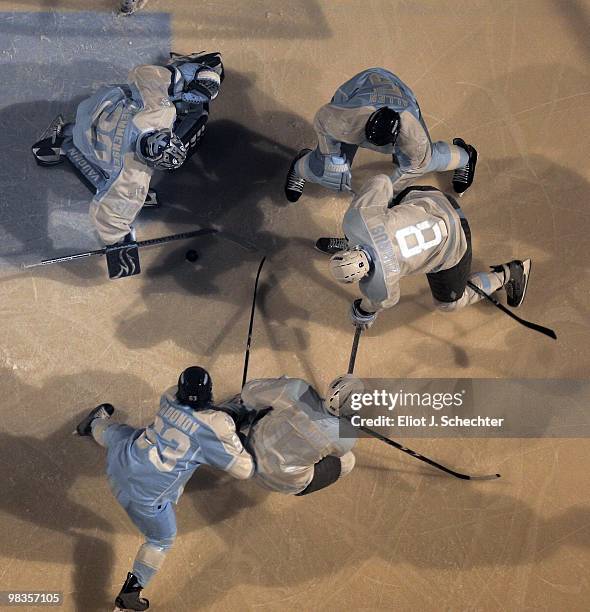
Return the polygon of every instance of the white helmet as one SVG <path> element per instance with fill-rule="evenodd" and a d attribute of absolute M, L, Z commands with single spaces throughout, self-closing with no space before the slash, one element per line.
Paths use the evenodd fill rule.
<path fill-rule="evenodd" d="M 327 390 L 325 405 L 327 411 L 336 417 L 340 416 L 344 409 L 350 410 L 351 397 L 355 394 L 362 394 L 364 391 L 364 385 L 360 379 L 351 374 L 347 374 L 337 378 L 331 382 Z"/>
<path fill-rule="evenodd" d="M 330 262 L 330 269 L 335 279 L 340 282 L 345 283 L 351 283 L 360 281 L 365 276 L 369 273 L 370 269 L 369 259 L 365 251 L 358 247 L 349 250 L 339 251 L 332 256 Z"/>

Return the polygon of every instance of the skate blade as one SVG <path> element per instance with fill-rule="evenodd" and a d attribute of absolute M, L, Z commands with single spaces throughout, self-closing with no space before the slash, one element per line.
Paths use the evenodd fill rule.
<path fill-rule="evenodd" d="M 523 295 L 521 301 L 514 307 L 516 308 L 520 307 L 523 303 L 526 297 L 530 275 L 532 264 L 531 258 L 523 261 L 523 269 L 525 280 Z"/>

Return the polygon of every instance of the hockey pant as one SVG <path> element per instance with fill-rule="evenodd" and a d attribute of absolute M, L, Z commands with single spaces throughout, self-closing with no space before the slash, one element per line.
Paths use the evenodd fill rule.
<path fill-rule="evenodd" d="M 467 285 L 468 280 L 489 295 L 502 287 L 504 283 L 504 273 L 486 272 L 471 273 L 472 254 L 471 235 L 468 223 L 454 198 L 447 196 L 451 202 L 461 218 L 461 225 L 467 239 L 467 249 L 461 260 L 451 268 L 434 273 L 426 274 L 436 308 L 444 312 L 450 312 L 458 310 L 480 301 L 482 297 Z"/>
<path fill-rule="evenodd" d="M 327 487 L 334 483 L 340 478 L 351 472 L 355 464 L 355 458 L 353 453 L 349 451 L 341 457 L 337 457 L 332 455 L 327 456 L 315 464 L 313 478 L 304 490 L 295 495 L 299 496 L 307 495 Z"/>

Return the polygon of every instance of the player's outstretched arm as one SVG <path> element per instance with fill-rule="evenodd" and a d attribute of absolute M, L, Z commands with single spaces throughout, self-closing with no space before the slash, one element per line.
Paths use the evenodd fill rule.
<path fill-rule="evenodd" d="M 255 466 L 253 458 L 244 447 L 238 436 L 234 422 L 231 417 L 223 412 L 217 411 L 207 417 L 207 426 L 201 435 L 201 447 L 205 461 L 210 465 L 227 472 L 235 478 L 242 480 L 250 478 L 254 474 Z M 204 414 L 200 413 L 200 421 L 204 420 Z"/>

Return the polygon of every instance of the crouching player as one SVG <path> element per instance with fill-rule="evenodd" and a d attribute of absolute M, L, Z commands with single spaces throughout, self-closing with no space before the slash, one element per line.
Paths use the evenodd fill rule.
<path fill-rule="evenodd" d="M 207 464 L 225 471 L 238 479 L 248 479 L 254 474 L 254 461 L 239 440 L 233 420 L 226 414 L 216 409 L 212 403 L 212 381 L 207 371 L 199 367 L 190 367 L 180 375 L 177 387 L 171 388 L 162 395 L 159 410 L 153 423 L 145 428 L 136 429 L 127 425 L 111 423 L 110 418 L 115 410 L 111 404 L 103 404 L 94 409 L 76 428 L 80 436 L 91 436 L 99 444 L 107 448 L 107 473 L 111 490 L 134 524 L 146 537 L 138 552 L 133 567 L 115 601 L 120 610 L 146 611 L 150 602 L 139 595 L 160 568 L 176 537 L 176 523 L 174 506 L 178 501 L 188 480 L 200 465 Z"/>
<path fill-rule="evenodd" d="M 395 306 L 400 298 L 400 281 L 405 275 L 426 274 L 436 308 L 445 312 L 455 311 L 480 301 L 483 293 L 489 295 L 502 289 L 506 292 L 508 305 L 515 308 L 520 306 L 525 298 L 531 266 L 531 260 L 515 260 L 492 266 L 489 272 L 471 273 L 472 253 L 470 229 L 464 214 L 453 197 L 433 187 L 421 186 L 408 187 L 395 197 L 390 179 L 385 175 L 378 175 L 367 182 L 353 199 L 343 221 L 344 238 L 321 237 L 316 244 L 317 250 L 332 255 L 330 265 L 334 278 L 341 283 L 358 283 L 363 297 L 354 301 L 350 313 L 354 326 L 366 329 L 372 325 L 380 311 Z M 471 284 L 481 291 L 472 289 Z"/>
<path fill-rule="evenodd" d="M 337 379 L 330 385 L 326 400 L 322 399 L 313 387 L 301 379 L 284 377 L 273 379 L 252 380 L 244 386 L 241 395 L 220 406 L 233 414 L 242 433 L 242 440 L 256 461 L 256 472 L 254 478 L 259 484 L 272 491 L 299 496 L 306 495 L 327 487 L 353 470 L 355 459 L 352 449 L 356 441 L 354 431 L 348 423 L 337 418 L 342 407 L 349 403 L 351 394 L 362 391 L 362 382 L 348 375 Z"/>
<path fill-rule="evenodd" d="M 340 86 L 329 103 L 321 107 L 313 120 L 318 142 L 315 150 L 303 149 L 293 160 L 286 179 L 285 194 L 289 201 L 296 202 L 302 194 L 306 180 L 336 191 L 349 191 L 351 187 L 351 167 L 359 147 L 392 156 L 393 166 L 391 180 L 396 194 L 418 178 L 428 173 L 454 170 L 452 182 L 456 193 L 461 195 L 473 184 L 478 152 L 460 138 L 455 138 L 452 144 L 442 141 L 432 142 L 415 95 L 401 79 L 384 68 L 371 68 L 361 72 Z"/>

